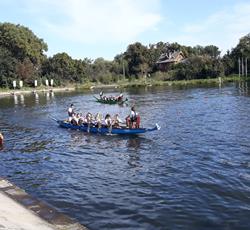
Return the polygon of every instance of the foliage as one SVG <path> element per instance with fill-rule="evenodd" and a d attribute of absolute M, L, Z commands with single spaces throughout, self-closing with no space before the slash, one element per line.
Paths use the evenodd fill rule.
<path fill-rule="evenodd" d="M 32 85 L 35 79 L 42 83 L 47 79 L 54 79 L 55 85 L 62 85 L 68 83 L 89 83 L 94 82 L 106 84 L 118 82 L 128 82 L 133 81 L 146 82 L 146 79 L 150 81 L 168 81 L 197 79 L 214 78 L 225 75 L 229 75 L 233 73 L 237 73 L 238 62 L 238 58 L 245 57 L 250 57 L 250 34 L 242 37 L 236 47 L 229 51 L 222 57 L 219 48 L 213 45 L 203 46 L 198 45 L 193 47 L 181 45 L 177 43 L 160 42 L 146 46 L 138 42 L 128 45 L 126 51 L 115 56 L 114 60 L 110 61 L 100 58 L 93 60 L 86 58 L 80 60 L 74 59 L 66 53 L 58 53 L 48 59 L 44 53 L 48 48 L 46 43 L 35 35 L 31 30 L 23 26 L 9 23 L 0 23 L 0 87 L 11 87 L 13 80 L 23 80 L 26 85 Z M 170 65 L 166 72 L 160 72 L 157 62 L 162 53 L 170 54 L 176 51 L 181 51 L 185 59 L 180 63 Z"/>
<path fill-rule="evenodd" d="M 126 52 L 124 53 L 124 57 L 126 61 L 127 59 L 129 75 L 134 75 L 138 77 L 144 75 L 145 73 L 146 75 L 148 71 L 147 54 L 147 47 L 138 42 L 135 43 L 130 45 L 129 45 Z"/>
<path fill-rule="evenodd" d="M 11 82 L 17 77 L 16 70 L 16 66 L 18 61 L 12 56 L 10 51 L 4 47 L 1 47 L 0 45 L 0 86 L 9 88 L 12 84 Z"/>
<path fill-rule="evenodd" d="M 219 76 L 223 76 L 224 70 L 221 60 L 214 59 L 208 56 L 192 56 L 185 61 L 187 62 L 181 63 L 176 65 L 174 69 L 175 70 L 174 79 L 177 80 L 188 80 L 195 79 L 214 78 Z"/>
<path fill-rule="evenodd" d="M 38 38 L 33 32 L 26 27 L 20 25 L 16 25 L 9 23 L 0 23 L 0 46 L 8 49 L 16 59 L 23 61 L 24 61 L 25 58 L 29 58 L 33 64 L 39 64 L 45 57 L 43 53 L 43 52 L 48 50 L 47 45 L 43 40 Z"/>

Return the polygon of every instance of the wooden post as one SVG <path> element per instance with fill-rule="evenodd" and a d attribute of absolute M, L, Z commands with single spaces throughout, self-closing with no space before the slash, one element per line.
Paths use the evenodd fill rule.
<path fill-rule="evenodd" d="M 244 68 L 244 60 L 242 56 L 241 61 L 241 69 L 242 67 L 241 72 L 241 73 L 244 78 L 245 73 Z"/>
<path fill-rule="evenodd" d="M 238 58 L 239 71 L 239 78 L 241 76 L 240 73 L 241 72 L 240 69 L 241 69 L 240 66 L 241 68 L 240 58 Z"/>
<path fill-rule="evenodd" d="M 245 59 L 245 68 L 246 78 L 248 74 L 247 67 L 248 67 L 247 64 L 247 56 Z"/>
<path fill-rule="evenodd" d="M 123 76 L 125 80 L 125 70 L 124 59 L 122 65 L 123 63 Z"/>

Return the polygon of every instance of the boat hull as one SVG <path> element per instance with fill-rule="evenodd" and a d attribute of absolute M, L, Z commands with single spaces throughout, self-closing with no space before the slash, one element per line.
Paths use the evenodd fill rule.
<path fill-rule="evenodd" d="M 143 134 L 144 133 L 153 131 L 161 129 L 160 128 L 156 123 L 156 126 L 152 128 L 137 128 L 133 129 L 127 128 L 113 128 L 103 127 L 99 128 L 91 125 L 89 127 L 87 124 L 81 125 L 74 125 L 70 123 L 66 122 L 62 120 L 57 120 L 57 124 L 58 123 L 60 127 L 65 128 L 76 130 L 80 130 L 80 131 L 92 133 L 109 134 L 129 135 Z"/>

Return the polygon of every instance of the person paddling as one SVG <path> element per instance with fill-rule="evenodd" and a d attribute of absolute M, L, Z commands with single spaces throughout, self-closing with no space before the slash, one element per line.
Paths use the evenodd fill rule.
<path fill-rule="evenodd" d="M 135 107 L 133 105 L 131 108 L 130 115 L 126 117 L 126 126 L 130 128 L 139 128 L 140 124 L 140 118 L 139 114 L 135 111 Z"/>
<path fill-rule="evenodd" d="M 120 119 L 118 114 L 116 114 L 113 119 L 112 122 L 113 127 L 118 128 L 120 127 L 120 123 L 122 123 L 122 120 Z"/>
<path fill-rule="evenodd" d="M 0 135 L 0 147 L 2 147 L 4 139 L 3 135 L 2 134 L 1 132 Z"/>

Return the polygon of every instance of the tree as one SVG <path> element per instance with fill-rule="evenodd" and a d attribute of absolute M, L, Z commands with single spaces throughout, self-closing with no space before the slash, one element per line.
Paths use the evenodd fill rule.
<path fill-rule="evenodd" d="M 45 61 L 42 67 L 42 71 L 43 75 L 47 75 L 52 76 L 58 81 L 64 80 L 72 82 L 76 79 L 75 78 L 76 70 L 74 60 L 66 53 L 59 53 L 57 54 Z"/>
<path fill-rule="evenodd" d="M 231 53 L 229 52 L 224 56 L 224 60 L 226 60 L 228 61 L 223 63 L 226 63 L 228 66 L 227 70 L 229 74 L 233 73 L 237 73 L 238 71 L 238 58 L 246 58 L 250 59 L 250 33 L 245 36 L 241 38 L 240 38 L 239 42 L 236 47 L 232 49 Z M 233 65 L 232 63 L 233 61 Z"/>
<path fill-rule="evenodd" d="M 31 59 L 25 58 L 23 62 L 18 62 L 16 66 L 16 72 L 18 79 L 22 80 L 26 83 L 30 85 L 34 83 L 33 82 L 34 78 L 38 76 L 38 72 L 34 65 L 30 60 Z"/>
<path fill-rule="evenodd" d="M 12 81 L 16 78 L 16 66 L 18 62 L 18 60 L 13 57 L 12 56 L 10 51 L 4 47 L 1 47 L 0 45 L 0 87 L 9 87 L 12 85 Z"/>
<path fill-rule="evenodd" d="M 237 45 L 232 51 L 232 56 L 237 59 L 239 58 L 237 57 L 250 57 L 250 33 L 240 39 L 239 43 Z"/>
<path fill-rule="evenodd" d="M 187 79 L 185 80 L 195 79 L 214 78 L 220 76 L 224 74 L 224 69 L 223 65 L 221 61 L 210 57 L 208 56 L 191 56 L 191 57 L 187 59 L 185 63 L 181 63 L 176 65 L 174 68 L 175 72 L 174 77 L 174 79 L 179 80 L 180 80 Z"/>
<path fill-rule="evenodd" d="M 147 66 L 145 69 L 145 65 L 147 62 L 146 58 L 147 56 L 147 47 L 138 42 L 135 43 L 130 45 L 129 45 L 124 55 L 125 60 L 127 60 L 128 64 L 128 70 L 130 75 L 134 75 L 138 77 L 141 75 L 147 74 L 148 71 Z"/>
<path fill-rule="evenodd" d="M 220 52 L 218 47 L 213 45 L 208 45 L 210 46 L 205 46 L 204 49 L 204 53 L 209 56 L 213 58 L 218 58 L 221 52 Z"/>
<path fill-rule="evenodd" d="M 16 25 L 9 23 L 0 23 L 0 46 L 4 47 L 9 50 L 12 54 L 12 56 L 21 61 L 24 61 L 25 58 L 29 58 L 34 65 L 38 65 L 43 61 L 45 57 L 44 52 L 47 51 L 47 44 L 41 39 L 36 36 L 31 30 L 26 27 L 20 25 Z"/>

